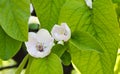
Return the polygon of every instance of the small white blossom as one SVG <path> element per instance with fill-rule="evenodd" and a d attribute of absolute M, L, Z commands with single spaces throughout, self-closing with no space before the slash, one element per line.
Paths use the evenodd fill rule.
<path fill-rule="evenodd" d="M 48 55 L 50 54 L 51 50 L 54 45 L 54 39 L 53 39 L 48 31 L 49 30 L 44 29 L 40 29 L 37 33 L 31 32 L 29 32 L 28 42 L 25 42 L 27 49 L 28 53 L 32 56 L 38 58 L 43 58 Z"/>
<path fill-rule="evenodd" d="M 86 3 L 88 7 L 90 7 L 92 10 L 92 0 L 85 0 Z"/>
<path fill-rule="evenodd" d="M 28 24 L 39 24 L 40 26 L 40 23 L 38 17 L 34 16 L 30 16 L 29 19 Z"/>
<path fill-rule="evenodd" d="M 33 6 L 30 2 L 30 13 L 34 12 L 33 11 Z"/>
<path fill-rule="evenodd" d="M 65 23 L 61 23 L 61 25 L 54 25 L 54 27 L 52 29 L 51 33 L 53 37 L 56 41 L 68 41 L 70 39 L 71 35 L 71 31 L 67 24 Z"/>

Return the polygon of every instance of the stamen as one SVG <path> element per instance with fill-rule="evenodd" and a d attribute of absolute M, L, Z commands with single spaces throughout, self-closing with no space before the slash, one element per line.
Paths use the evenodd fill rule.
<path fill-rule="evenodd" d="M 41 52 L 45 51 L 43 49 L 43 45 L 41 43 L 37 43 L 36 45 L 36 49 Z"/>
<path fill-rule="evenodd" d="M 65 29 L 64 34 L 66 37 L 67 35 L 67 31 Z"/>

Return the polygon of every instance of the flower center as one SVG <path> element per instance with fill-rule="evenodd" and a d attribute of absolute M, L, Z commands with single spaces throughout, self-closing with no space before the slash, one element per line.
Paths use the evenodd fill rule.
<path fill-rule="evenodd" d="M 64 29 L 60 29 L 58 33 L 61 34 L 65 35 L 66 37 L 67 35 L 67 31 Z"/>
<path fill-rule="evenodd" d="M 41 52 L 45 51 L 42 49 L 44 49 L 42 43 L 39 43 L 39 41 L 36 45 L 36 49 Z"/>

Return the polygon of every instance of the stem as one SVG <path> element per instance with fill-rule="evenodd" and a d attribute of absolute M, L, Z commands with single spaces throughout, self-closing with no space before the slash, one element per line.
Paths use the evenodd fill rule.
<path fill-rule="evenodd" d="M 29 74 L 30 67 L 33 59 L 30 55 L 27 66 L 25 73 L 25 74 Z"/>
<path fill-rule="evenodd" d="M 24 58 L 23 60 L 16 71 L 16 73 L 14 74 L 20 74 L 26 63 L 28 59 L 28 53 Z"/>
<path fill-rule="evenodd" d="M 0 71 L 6 69 L 15 68 L 19 65 L 11 65 L 13 66 L 9 66 L 0 68 Z"/>

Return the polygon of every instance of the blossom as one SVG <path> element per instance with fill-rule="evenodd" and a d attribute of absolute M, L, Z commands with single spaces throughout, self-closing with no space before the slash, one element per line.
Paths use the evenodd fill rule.
<path fill-rule="evenodd" d="M 32 4 L 30 2 L 30 13 L 32 13 L 34 9 Z"/>
<path fill-rule="evenodd" d="M 61 25 L 55 25 L 53 26 L 51 33 L 53 37 L 56 41 L 65 41 L 65 42 L 68 41 L 70 38 L 71 37 L 71 31 L 70 29 L 66 23 L 61 23 Z M 59 43 L 59 42 L 58 43 Z M 61 42 L 60 43 L 61 43 Z"/>
<path fill-rule="evenodd" d="M 92 0 L 85 0 L 86 3 L 88 7 L 92 8 Z"/>
<path fill-rule="evenodd" d="M 40 23 L 38 19 L 38 17 L 34 16 L 30 16 L 28 23 L 29 27 L 29 30 L 33 30 L 34 31 L 39 29 Z"/>
<path fill-rule="evenodd" d="M 38 19 L 38 17 L 34 16 L 30 16 L 29 19 L 28 24 L 39 24 L 40 26 L 40 23 Z"/>
<path fill-rule="evenodd" d="M 28 42 L 25 42 L 27 49 L 28 53 L 32 56 L 38 58 L 43 58 L 48 55 L 50 54 L 51 50 L 54 45 L 54 40 L 49 33 L 48 30 L 44 29 L 40 29 L 37 33 L 31 32 L 29 32 Z"/>

